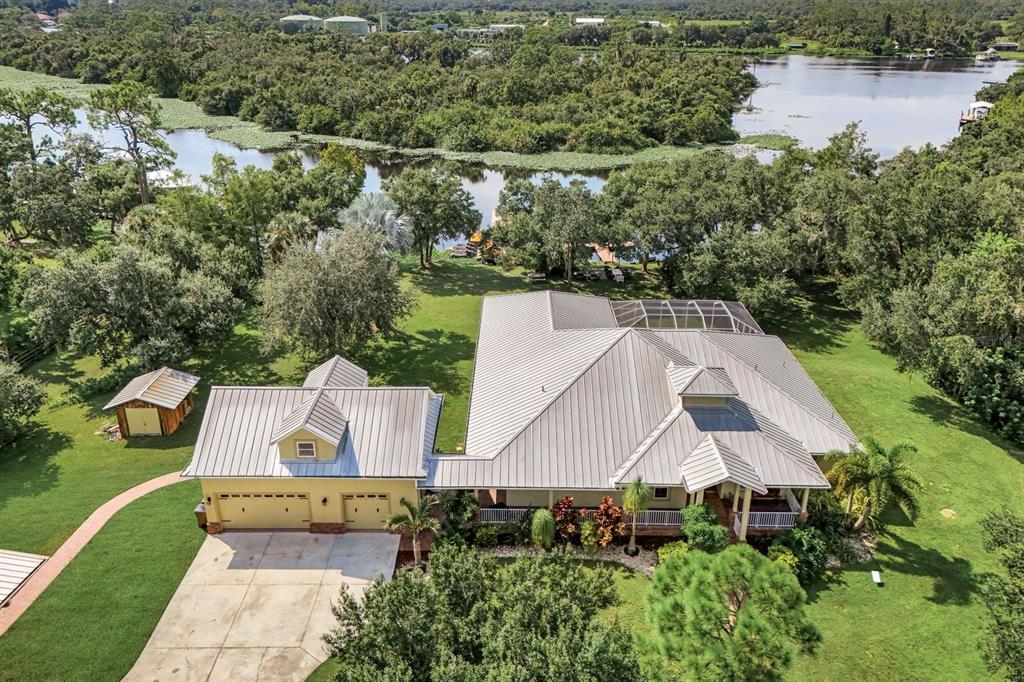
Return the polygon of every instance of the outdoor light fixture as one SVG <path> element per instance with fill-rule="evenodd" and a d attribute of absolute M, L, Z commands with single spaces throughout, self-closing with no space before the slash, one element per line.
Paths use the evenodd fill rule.
<path fill-rule="evenodd" d="M 328 499 L 326 496 L 322 498 L 321 502 L 322 506 L 326 507 L 328 503 Z"/>
<path fill-rule="evenodd" d="M 212 502 L 212 498 L 209 496 L 206 497 L 206 502 L 207 504 L 211 504 Z"/>

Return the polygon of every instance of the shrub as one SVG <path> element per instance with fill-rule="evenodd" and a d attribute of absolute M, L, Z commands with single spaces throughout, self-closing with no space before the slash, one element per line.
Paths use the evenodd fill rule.
<path fill-rule="evenodd" d="M 494 525 L 484 525 L 477 528 L 475 535 L 475 539 L 474 544 L 478 547 L 492 547 L 498 544 L 500 532 L 499 526 Z"/>
<path fill-rule="evenodd" d="M 728 530 L 720 524 L 716 513 L 710 506 L 704 505 L 685 507 L 681 510 L 683 521 L 682 529 L 686 536 L 690 549 L 713 553 L 720 552 L 728 546 Z"/>
<path fill-rule="evenodd" d="M 473 520 L 479 505 L 475 496 L 471 492 L 462 491 L 453 493 L 446 493 L 441 496 L 439 502 L 444 514 L 444 519 L 442 525 L 445 535 L 459 535 L 464 538 L 468 538 L 470 524 Z"/>
<path fill-rule="evenodd" d="M 689 551 L 689 547 L 686 542 L 681 540 L 668 543 L 658 548 L 657 552 L 659 564 L 665 561 L 672 556 L 683 556 Z"/>
<path fill-rule="evenodd" d="M 608 546 L 615 537 L 624 535 L 626 531 L 623 508 L 615 505 L 612 498 L 605 496 L 594 514 L 593 518 L 598 535 L 600 547 Z"/>
<path fill-rule="evenodd" d="M 567 495 L 556 502 L 551 510 L 555 521 L 557 534 L 561 539 L 567 542 L 571 542 L 577 536 L 582 515 L 580 510 L 573 507 L 574 497 Z"/>
<path fill-rule="evenodd" d="M 815 528 L 805 525 L 801 525 L 777 537 L 769 549 L 770 558 L 773 551 L 779 552 L 785 549 L 792 553 L 796 559 L 797 563 L 794 571 L 801 584 L 806 585 L 818 580 L 824 575 L 829 554 L 828 544 L 820 531 Z"/>
<path fill-rule="evenodd" d="M 531 543 L 533 511 L 528 510 L 523 514 L 514 522 L 510 524 L 510 528 L 514 541 L 523 544 Z"/>
<path fill-rule="evenodd" d="M 785 566 L 795 574 L 797 573 L 799 561 L 795 554 L 789 548 L 776 544 L 770 546 L 767 554 L 769 559 L 778 564 Z"/>
<path fill-rule="evenodd" d="M 0 446 L 12 442 L 28 430 L 31 418 L 35 415 L 45 402 L 45 395 L 39 383 L 34 379 L 21 374 L 19 366 L 13 363 L 0 362 Z"/>
<path fill-rule="evenodd" d="M 580 526 L 580 542 L 585 554 L 592 555 L 597 552 L 600 542 L 600 537 L 596 526 L 592 520 L 584 520 Z"/>
<path fill-rule="evenodd" d="M 555 536 L 555 521 L 551 511 L 545 508 L 535 510 L 532 516 L 531 527 L 531 539 L 536 546 L 548 549 L 551 547 Z"/>

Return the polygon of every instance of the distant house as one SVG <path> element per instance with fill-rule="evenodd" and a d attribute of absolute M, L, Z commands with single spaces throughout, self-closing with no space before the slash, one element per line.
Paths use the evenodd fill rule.
<path fill-rule="evenodd" d="M 582 25 L 589 25 L 593 26 L 598 25 L 602 25 L 605 23 L 605 19 L 602 17 L 576 17 L 574 21 L 575 25 L 579 26 Z"/>
<path fill-rule="evenodd" d="M 489 27 L 464 27 L 453 30 L 456 38 L 464 40 L 486 40 L 494 37 L 494 33 Z"/>
<path fill-rule="evenodd" d="M 658 28 L 662 27 L 662 22 L 655 20 L 639 20 L 637 23 L 640 25 L 645 26 L 651 28 Z"/>
<path fill-rule="evenodd" d="M 441 33 L 447 32 L 449 28 L 449 24 L 445 23 L 436 23 L 431 25 L 431 30 Z"/>
<path fill-rule="evenodd" d="M 193 408 L 192 391 L 201 379 L 197 376 L 166 367 L 139 376 L 133 379 L 105 405 L 104 409 L 116 408 L 120 432 L 123 437 L 147 435 L 169 435 L 175 432 Z"/>
<path fill-rule="evenodd" d="M 291 33 L 316 30 L 323 28 L 323 19 L 316 16 L 301 14 L 287 16 L 280 19 L 281 28 L 286 32 Z"/>
<path fill-rule="evenodd" d="M 765 334 L 742 304 L 728 301 L 647 300 L 619 301 L 560 292 L 540 291 L 487 297 L 483 301 L 469 407 L 465 453 L 435 454 L 433 446 L 444 399 L 427 387 L 367 387 L 365 371 L 338 356 L 311 371 L 302 387 L 213 387 L 193 457 L 183 475 L 201 479 L 209 530 L 288 528 L 325 532 L 380 529 L 403 497 L 412 500 L 424 493 L 470 489 L 478 494 L 478 523 L 508 524 L 568 494 L 577 506 L 592 510 L 607 496 L 621 505 L 623 488 L 638 477 L 654 488 L 652 505 L 637 520 L 643 532 L 679 531 L 682 506 L 708 503 L 741 542 L 751 533 L 772 533 L 793 527 L 807 510 L 809 490 L 830 488 L 817 459 L 833 451 L 849 451 L 857 438 L 778 337 Z"/>
<path fill-rule="evenodd" d="M 327 19 L 323 21 L 323 28 L 328 31 L 350 33 L 355 35 L 364 36 L 368 35 L 370 31 L 370 25 L 368 21 L 359 17 L 349 16 L 335 16 Z"/>
<path fill-rule="evenodd" d="M 524 24 L 492 24 L 487 28 L 494 34 L 502 34 L 513 31 L 521 31 L 525 29 Z"/>
<path fill-rule="evenodd" d="M 1019 43 L 1010 41 L 1001 41 L 992 44 L 991 48 L 997 51 L 1018 51 L 1020 47 Z"/>

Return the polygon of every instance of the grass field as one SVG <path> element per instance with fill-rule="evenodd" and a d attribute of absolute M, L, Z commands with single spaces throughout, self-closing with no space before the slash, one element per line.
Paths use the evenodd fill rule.
<path fill-rule="evenodd" d="M 183 512 L 192 506 L 199 492 L 198 483 L 189 481 L 158 490 L 128 505 L 114 516 L 18 621 L 0 639 L 0 679 L 23 682 L 82 681 L 112 681 L 121 679 L 133 665 L 204 538 L 193 518 Z"/>

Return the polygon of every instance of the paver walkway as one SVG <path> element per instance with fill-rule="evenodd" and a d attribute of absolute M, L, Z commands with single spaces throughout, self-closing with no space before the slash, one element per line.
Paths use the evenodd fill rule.
<path fill-rule="evenodd" d="M 95 510 L 73 533 L 32 575 L 15 594 L 6 607 L 0 609 L 0 636 L 5 632 L 50 584 L 115 513 L 131 502 L 153 491 L 187 479 L 181 478 L 178 472 L 172 472 L 144 482 L 112 498 Z"/>

